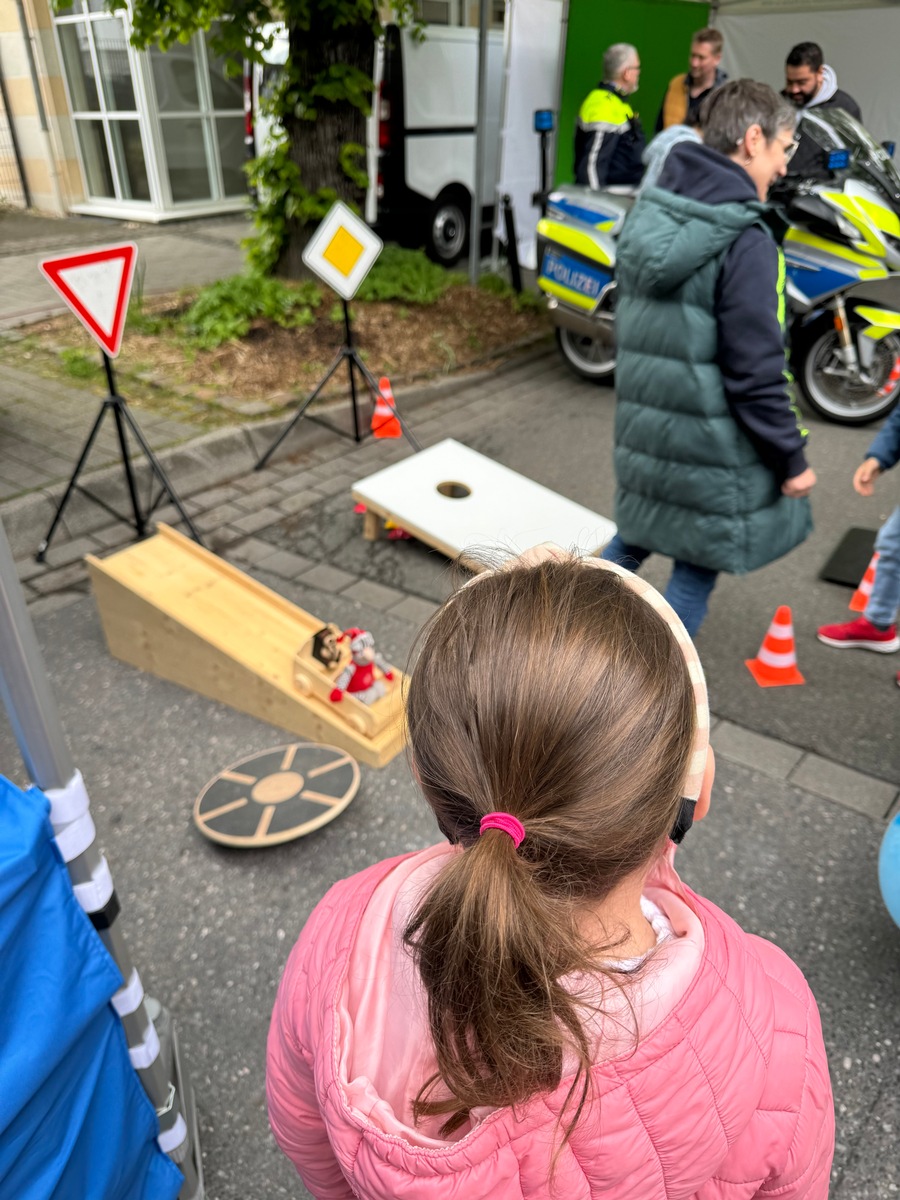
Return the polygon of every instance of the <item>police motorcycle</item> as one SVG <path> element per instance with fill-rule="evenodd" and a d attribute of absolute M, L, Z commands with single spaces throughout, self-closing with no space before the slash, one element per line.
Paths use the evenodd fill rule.
<path fill-rule="evenodd" d="M 823 416 L 840 424 L 861 425 L 885 416 L 900 396 L 900 174 L 885 149 L 876 143 L 858 121 L 839 109 L 804 112 L 800 127 L 822 150 L 824 181 L 787 177 L 772 198 L 787 227 L 783 240 L 786 273 L 785 290 L 792 365 L 807 401 Z M 546 295 L 561 353 L 575 373 L 598 382 L 611 379 L 615 368 L 615 242 L 633 198 L 571 185 L 552 191 L 538 227 L 538 285 Z"/>

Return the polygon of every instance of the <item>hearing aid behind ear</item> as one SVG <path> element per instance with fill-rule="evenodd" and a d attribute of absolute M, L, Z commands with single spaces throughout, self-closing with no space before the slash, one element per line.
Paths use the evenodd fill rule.
<path fill-rule="evenodd" d="M 685 797 L 681 801 L 678 817 L 670 834 L 670 838 L 676 845 L 680 845 L 684 837 L 693 824 L 696 801 Z"/>

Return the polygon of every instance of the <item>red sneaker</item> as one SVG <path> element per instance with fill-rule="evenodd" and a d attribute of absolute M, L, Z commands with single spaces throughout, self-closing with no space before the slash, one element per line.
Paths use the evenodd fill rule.
<path fill-rule="evenodd" d="M 845 623 L 821 626 L 817 632 L 817 637 L 824 644 L 838 648 L 861 648 L 883 653 L 890 653 L 900 649 L 900 639 L 897 635 L 896 624 L 892 624 L 887 630 L 880 630 L 863 616 Z"/>

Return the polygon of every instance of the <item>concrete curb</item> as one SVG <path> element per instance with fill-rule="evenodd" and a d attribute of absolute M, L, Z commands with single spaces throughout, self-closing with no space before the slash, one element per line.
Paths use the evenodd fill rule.
<path fill-rule="evenodd" d="M 169 447 L 156 455 L 181 499 L 188 500 L 191 495 L 252 472 L 261 453 L 290 419 L 289 415 L 245 425 L 230 426 Z M 23 558 L 35 554 L 50 525 L 57 506 L 64 493 L 66 480 L 57 485 L 19 496 L 0 504 L 0 515 L 15 558 Z M 402 390 L 398 398 L 404 413 L 433 401 L 452 396 L 534 361 L 540 361 L 554 352 L 551 346 L 541 346 L 515 354 L 495 367 L 459 373 Z M 77 492 L 70 500 L 64 515 L 62 529 L 71 539 L 110 525 L 110 514 Z M 85 472 L 79 482 L 110 506 L 127 512 L 127 496 L 124 492 L 121 465 Z M 315 449 L 337 436 L 312 420 L 305 423 L 302 438 L 291 439 L 273 462 L 277 465 Z M 139 488 L 146 494 L 150 469 L 145 462 L 136 460 L 134 466 Z M 346 412 L 346 401 L 342 400 L 316 410 L 325 418 Z"/>

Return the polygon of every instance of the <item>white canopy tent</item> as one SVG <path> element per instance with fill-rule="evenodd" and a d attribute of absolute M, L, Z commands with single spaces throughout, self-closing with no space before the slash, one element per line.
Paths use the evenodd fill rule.
<path fill-rule="evenodd" d="M 721 0 L 713 9 L 713 22 L 726 38 L 722 64 L 732 78 L 751 77 L 768 83 L 780 90 L 784 84 L 784 60 L 791 47 L 800 41 L 814 41 L 822 47 L 826 63 L 835 70 L 839 87 L 851 94 L 861 107 L 864 125 L 877 140 L 895 140 L 900 146 L 900 90 L 895 83 L 897 51 L 900 46 L 900 4 L 893 0 L 785 0 Z"/>

